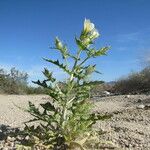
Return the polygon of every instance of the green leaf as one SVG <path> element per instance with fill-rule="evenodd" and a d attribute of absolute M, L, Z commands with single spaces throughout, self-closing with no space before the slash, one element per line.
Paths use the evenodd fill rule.
<path fill-rule="evenodd" d="M 62 43 L 57 36 L 55 39 L 55 44 L 56 48 L 54 49 L 58 49 L 61 53 L 64 60 L 66 58 L 70 55 L 67 53 L 67 47 L 64 43 L 63 45 Z"/>
<path fill-rule="evenodd" d="M 62 63 L 62 65 L 59 61 L 59 60 L 54 61 L 50 59 L 43 58 L 44 60 L 53 64 L 64 70 L 66 73 L 71 74 L 70 70 L 67 68 L 67 66 Z"/>
<path fill-rule="evenodd" d="M 49 80 L 45 80 L 41 82 L 40 80 L 37 81 L 32 81 L 33 83 L 41 86 L 45 88 L 48 88 L 48 86 L 46 82 Z"/>
<path fill-rule="evenodd" d="M 78 45 L 79 49 L 84 50 L 88 49 L 87 48 L 82 42 L 80 39 L 78 39 L 75 37 L 76 44 Z"/>
<path fill-rule="evenodd" d="M 85 68 L 85 74 L 88 75 L 92 74 L 95 70 L 96 65 L 89 65 L 89 66 Z"/>
<path fill-rule="evenodd" d="M 47 102 L 43 104 L 40 104 L 42 108 L 43 108 L 48 111 L 55 111 L 55 107 L 49 102 Z"/>
<path fill-rule="evenodd" d="M 39 115 L 40 113 L 39 109 L 35 107 L 35 105 L 31 102 L 29 100 L 28 104 L 29 102 L 29 110 L 28 111 L 32 113 L 37 114 Z"/>
<path fill-rule="evenodd" d="M 88 49 L 90 50 L 87 52 L 88 57 L 94 56 L 96 51 L 93 47 L 92 49 Z"/>
<path fill-rule="evenodd" d="M 26 123 L 24 124 L 34 122 L 36 121 L 40 121 L 39 120 L 38 118 L 33 118 L 35 119 L 32 119 L 23 123 Z"/>
<path fill-rule="evenodd" d="M 103 74 L 102 73 L 96 70 L 94 72 L 99 74 Z"/>
<path fill-rule="evenodd" d="M 107 55 L 106 54 L 106 52 L 111 48 L 109 47 L 105 47 L 101 48 L 101 49 L 96 51 L 94 55 L 95 56 Z"/>
<path fill-rule="evenodd" d="M 58 37 L 55 38 L 55 43 L 56 49 L 61 50 L 63 49 L 63 45 L 61 41 L 60 41 Z"/>
<path fill-rule="evenodd" d="M 45 68 L 44 69 L 43 74 L 47 77 L 49 81 L 54 82 L 56 81 L 56 79 L 52 77 L 52 72 L 49 72 L 49 70 Z"/>

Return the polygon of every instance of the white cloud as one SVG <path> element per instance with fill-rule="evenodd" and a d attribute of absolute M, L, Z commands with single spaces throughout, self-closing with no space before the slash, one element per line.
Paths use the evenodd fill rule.
<path fill-rule="evenodd" d="M 140 32 L 132 32 L 134 33 L 130 33 L 120 34 L 116 36 L 117 40 L 115 41 L 120 42 L 126 42 L 133 41 L 131 42 L 136 41 L 139 39 Z"/>
<path fill-rule="evenodd" d="M 139 44 L 142 45 L 140 44 L 144 45 L 143 44 L 148 42 L 149 44 L 149 40 L 150 36 L 149 37 L 150 33 L 150 28 L 146 28 L 142 30 L 139 29 L 139 30 L 135 32 L 131 32 L 122 34 L 119 34 L 115 36 L 115 41 L 123 43 L 122 42 L 124 43 L 125 42 L 136 42 L 139 46 Z"/>

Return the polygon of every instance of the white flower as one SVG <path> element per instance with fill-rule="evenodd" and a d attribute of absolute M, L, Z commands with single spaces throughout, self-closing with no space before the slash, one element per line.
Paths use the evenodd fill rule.
<path fill-rule="evenodd" d="M 93 40 L 99 36 L 99 32 L 98 31 L 95 27 L 95 26 L 89 19 L 85 19 L 84 24 L 84 26 L 83 33 L 88 34 L 86 36 L 92 40 Z"/>
<path fill-rule="evenodd" d="M 92 40 L 98 37 L 99 37 L 100 34 L 99 34 L 98 30 L 94 28 L 91 32 L 90 35 L 90 37 Z"/>
<path fill-rule="evenodd" d="M 84 23 L 84 27 L 82 33 L 81 31 L 80 39 L 84 46 L 87 48 L 93 43 L 94 39 L 96 39 L 100 35 L 98 31 L 95 27 L 95 26 L 89 19 L 85 19 Z"/>
<path fill-rule="evenodd" d="M 90 43 L 91 39 L 90 38 L 86 38 L 82 40 L 82 41 L 84 45 L 88 45 Z"/>
<path fill-rule="evenodd" d="M 84 24 L 84 31 L 87 32 L 91 32 L 95 27 L 96 26 L 92 23 L 91 22 L 89 19 L 85 19 Z"/>

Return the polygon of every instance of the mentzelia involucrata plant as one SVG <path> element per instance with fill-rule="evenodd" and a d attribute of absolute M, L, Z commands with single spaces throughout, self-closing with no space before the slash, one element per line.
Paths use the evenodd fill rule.
<path fill-rule="evenodd" d="M 99 33 L 94 24 L 90 22 L 90 20 L 85 19 L 83 29 L 79 37 L 75 37 L 75 41 L 79 50 L 76 51 L 76 55 L 72 55 L 69 51 L 66 45 L 57 37 L 55 40 L 55 47 L 52 48 L 59 51 L 64 61 L 61 64 L 59 60 L 53 60 L 45 58 L 43 59 L 53 64 L 63 70 L 68 75 L 68 79 L 60 87 L 60 83 L 53 77 L 52 72 L 45 68 L 43 72 L 46 78 L 43 82 L 40 81 L 34 82 L 48 90 L 48 95 L 51 97 L 49 101 L 42 104 L 40 104 L 40 109 L 36 107 L 33 103 L 29 102 L 29 107 L 28 112 L 35 118 L 28 122 L 38 121 L 39 125 L 33 126 L 29 126 L 26 122 L 25 132 L 32 138 L 31 143 L 35 146 L 40 146 L 44 149 L 64 150 L 78 148 L 83 150 L 86 146 L 85 144 L 92 132 L 92 125 L 96 123 L 97 120 L 103 120 L 110 117 L 109 116 L 92 113 L 91 109 L 92 107 L 92 103 L 90 100 L 90 90 L 96 82 L 92 81 L 89 81 L 89 77 L 93 72 L 100 73 L 95 69 L 96 65 L 85 65 L 89 59 L 98 57 L 106 54 L 109 47 L 104 47 L 96 50 L 93 46 L 95 39 L 99 37 Z M 74 64 L 69 67 L 68 60 L 73 59 Z M 82 52 L 84 55 L 81 56 Z"/>

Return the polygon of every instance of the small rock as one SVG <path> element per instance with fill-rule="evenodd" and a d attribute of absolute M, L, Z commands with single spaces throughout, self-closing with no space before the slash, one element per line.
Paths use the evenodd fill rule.
<path fill-rule="evenodd" d="M 145 109 L 150 109 L 150 104 L 146 104 L 148 105 L 145 105 Z"/>
<path fill-rule="evenodd" d="M 9 141 L 13 142 L 17 139 L 15 137 L 11 137 L 11 140 Z"/>
<path fill-rule="evenodd" d="M 102 92 L 104 96 L 110 96 L 111 94 L 111 93 L 107 91 L 104 91 Z"/>
<path fill-rule="evenodd" d="M 130 95 L 126 95 L 125 98 L 130 98 L 132 96 Z"/>
<path fill-rule="evenodd" d="M 145 105 L 141 104 L 142 105 L 138 105 L 137 108 L 140 109 L 144 109 L 145 107 Z"/>
<path fill-rule="evenodd" d="M 9 135 L 7 138 L 7 141 L 11 141 L 12 139 Z"/>
<path fill-rule="evenodd" d="M 4 148 L 2 149 L 4 150 L 8 150 L 10 149 L 6 147 Z"/>
<path fill-rule="evenodd" d="M 26 135 L 25 140 L 29 140 L 30 138 L 31 137 L 27 136 Z"/>
<path fill-rule="evenodd" d="M 132 144 L 129 144 L 129 148 L 131 149 L 132 148 Z"/>
<path fill-rule="evenodd" d="M 12 147 L 15 147 L 15 143 L 13 142 L 12 141 L 10 146 Z"/>
<path fill-rule="evenodd" d="M 17 138 L 8 136 L 7 138 L 7 142 L 10 143 L 15 141 L 16 139 Z"/>
<path fill-rule="evenodd" d="M 16 138 L 18 140 L 22 140 L 22 137 L 18 135 Z"/>
<path fill-rule="evenodd" d="M 140 103 L 143 101 L 140 99 L 139 98 L 137 102 Z"/>

